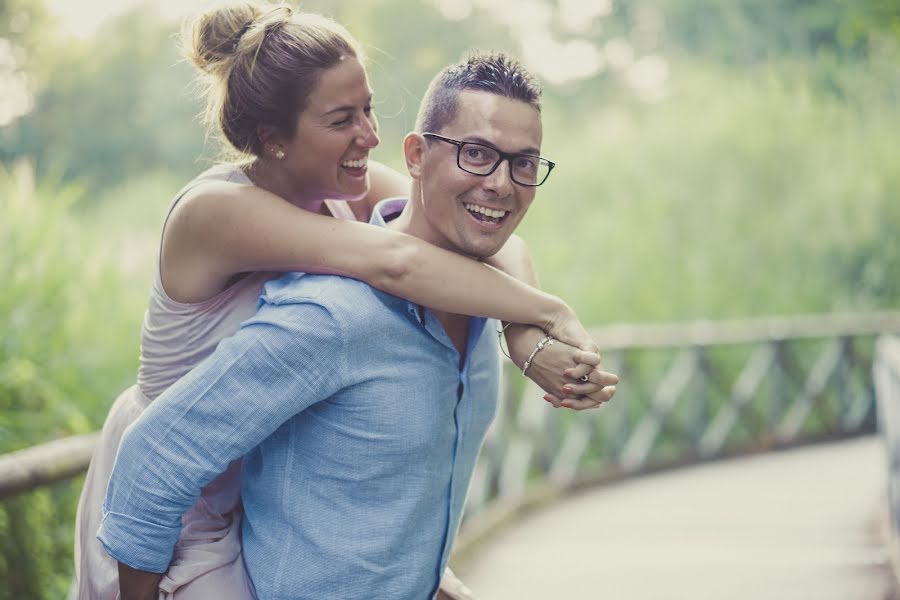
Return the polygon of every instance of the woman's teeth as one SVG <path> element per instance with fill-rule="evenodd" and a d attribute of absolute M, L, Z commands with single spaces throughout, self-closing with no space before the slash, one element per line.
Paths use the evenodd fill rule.
<path fill-rule="evenodd" d="M 348 160 L 340 164 L 344 167 L 351 168 L 361 168 L 365 167 L 367 163 L 367 159 L 361 159 L 357 160 Z"/>
<path fill-rule="evenodd" d="M 507 215 L 509 211 L 492 209 L 474 204 L 467 203 L 463 205 L 469 212 L 480 216 L 480 220 L 496 223 L 503 219 Z"/>

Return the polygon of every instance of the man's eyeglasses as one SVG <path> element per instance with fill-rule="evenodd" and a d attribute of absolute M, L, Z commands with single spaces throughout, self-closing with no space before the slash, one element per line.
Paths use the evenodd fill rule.
<path fill-rule="evenodd" d="M 449 143 L 457 146 L 457 164 L 460 169 L 471 174 L 482 176 L 487 176 L 493 173 L 505 159 L 509 162 L 511 181 L 523 186 L 536 187 L 544 183 L 555 166 L 555 163 L 539 156 L 527 154 L 505 153 L 492 146 L 484 144 L 457 140 L 432 133 L 422 133 L 424 137 Z"/>

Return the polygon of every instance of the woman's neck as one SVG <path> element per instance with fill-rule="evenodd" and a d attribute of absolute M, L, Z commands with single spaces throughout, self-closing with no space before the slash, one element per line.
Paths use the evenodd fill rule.
<path fill-rule="evenodd" d="M 267 161 L 257 159 L 240 166 L 244 173 L 251 181 L 255 185 L 280 197 L 294 205 L 313 212 L 320 212 L 323 205 L 323 199 L 313 197 L 297 187 L 287 173 L 282 169 L 276 168 Z"/>

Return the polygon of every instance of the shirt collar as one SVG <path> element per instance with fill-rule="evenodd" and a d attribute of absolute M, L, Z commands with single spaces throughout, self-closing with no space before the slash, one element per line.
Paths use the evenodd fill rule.
<path fill-rule="evenodd" d="M 396 217 L 406 209 L 408 198 L 396 197 L 384 199 L 375 205 L 369 223 L 381 227 L 387 227 L 387 222 Z M 420 325 L 425 326 L 425 307 L 405 299 L 389 296 L 400 302 L 397 306 L 405 309 Z M 470 322 L 470 339 L 477 339 L 481 334 L 487 321 L 484 317 L 471 317 Z"/>
<path fill-rule="evenodd" d="M 408 202 L 407 198 L 397 197 L 399 198 L 390 198 L 380 201 L 374 208 L 369 222 L 373 225 L 381 227 L 387 227 L 387 222 L 401 213 L 405 208 Z M 404 299 L 398 298 L 398 300 L 401 304 L 420 324 L 424 325 L 424 309 L 419 305 Z"/>
<path fill-rule="evenodd" d="M 369 222 L 374 225 L 382 227 L 387 227 L 387 220 L 391 219 L 396 216 L 404 210 L 408 199 L 401 197 L 389 198 L 381 201 L 374 207 L 372 215 Z"/>

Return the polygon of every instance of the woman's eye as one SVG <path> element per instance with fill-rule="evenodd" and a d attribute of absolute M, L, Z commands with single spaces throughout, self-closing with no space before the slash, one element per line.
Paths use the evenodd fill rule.
<path fill-rule="evenodd" d="M 346 118 L 332 123 L 333 128 L 334 127 L 338 127 L 346 125 L 350 123 L 352 119 L 349 117 Z"/>

